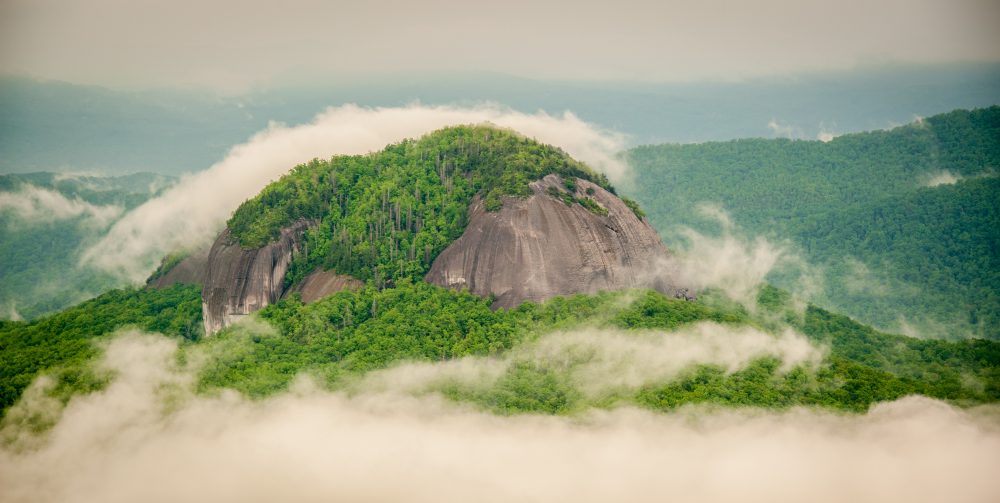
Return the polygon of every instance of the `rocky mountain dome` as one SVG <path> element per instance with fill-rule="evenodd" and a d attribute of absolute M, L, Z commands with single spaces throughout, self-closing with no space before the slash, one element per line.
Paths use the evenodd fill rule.
<path fill-rule="evenodd" d="M 305 302 L 315 301 L 338 291 L 368 284 L 375 288 L 391 288 L 398 280 L 422 281 L 494 298 L 493 308 L 512 308 L 526 301 L 539 302 L 555 296 L 630 288 L 653 288 L 673 297 L 689 298 L 688 290 L 675 282 L 668 266 L 670 254 L 635 203 L 617 196 L 607 179 L 557 148 L 542 144 L 511 131 L 490 126 L 459 126 L 436 131 L 416 140 L 405 140 L 382 151 L 359 156 L 339 156 L 298 166 L 238 207 L 200 266 L 200 256 L 181 261 L 181 271 L 161 271 L 153 288 L 201 275 L 205 332 L 210 335 L 242 317 L 297 292 Z"/>

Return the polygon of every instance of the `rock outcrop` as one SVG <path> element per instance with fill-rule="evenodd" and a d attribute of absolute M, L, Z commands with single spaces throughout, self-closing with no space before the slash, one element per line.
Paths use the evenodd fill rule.
<path fill-rule="evenodd" d="M 530 184 L 534 194 L 526 198 L 505 198 L 503 206 L 498 212 L 487 212 L 478 197 L 471 205 L 469 212 L 470 221 L 462 236 L 442 252 L 435 260 L 425 279 L 430 283 L 453 288 L 466 288 L 481 296 L 495 295 L 494 307 L 513 307 L 525 301 L 542 301 L 554 296 L 648 286 L 673 297 L 689 297 L 687 290 L 674 283 L 665 267 L 670 254 L 650 225 L 634 213 L 621 199 L 593 183 L 577 178 L 572 196 L 578 200 L 590 199 L 597 206 L 589 209 L 578 202 L 567 203 L 571 195 L 562 180 L 554 174 Z"/>
<path fill-rule="evenodd" d="M 205 333 L 211 334 L 241 318 L 279 300 L 284 292 L 284 278 L 294 255 L 298 253 L 302 235 L 309 224 L 304 221 L 300 221 L 282 230 L 277 241 L 257 249 L 245 249 L 232 237 L 228 229 L 222 232 L 213 245 L 209 253 L 205 270 L 202 295 Z"/>
<path fill-rule="evenodd" d="M 147 283 L 147 288 L 162 289 L 178 283 L 189 284 L 204 284 L 205 271 L 208 259 L 210 249 L 205 249 L 194 253 L 186 257 L 175 265 L 168 271 L 157 277 L 150 279 Z"/>
<path fill-rule="evenodd" d="M 310 303 L 343 290 L 350 289 L 357 289 L 362 287 L 364 283 L 350 276 L 338 274 L 333 271 L 326 271 L 321 269 L 317 269 L 295 285 L 285 292 L 285 296 L 295 293 L 300 293 L 303 303 Z"/>

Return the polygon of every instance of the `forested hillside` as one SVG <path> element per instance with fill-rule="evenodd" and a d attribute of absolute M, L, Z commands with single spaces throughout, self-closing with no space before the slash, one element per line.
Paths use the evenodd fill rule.
<path fill-rule="evenodd" d="M 174 182 L 173 178 L 147 173 L 113 177 L 67 175 L 52 173 L 0 175 L 0 318 L 32 318 L 67 307 L 116 286 L 115 278 L 80 263 L 80 256 L 87 245 L 98 240 L 112 223 L 125 212 L 159 193 Z"/>
<path fill-rule="evenodd" d="M 47 393 L 58 400 L 103 388 L 110 378 L 90 363 L 101 350 L 99 343 L 118 329 L 130 327 L 159 332 L 182 340 L 182 353 L 200 362 L 198 388 L 208 394 L 226 387 L 257 399 L 285 391 L 299 373 L 310 374 L 329 389 L 347 389 L 363 375 L 402 362 L 437 362 L 464 357 L 482 357 L 509 362 L 502 373 L 486 386 L 444 379 L 431 391 L 499 413 L 562 413 L 617 404 L 631 404 L 664 411 L 689 403 L 779 408 L 803 405 L 862 412 L 874 403 L 917 393 L 966 405 L 1000 400 L 1000 343 L 982 340 L 949 342 L 885 334 L 813 306 L 801 316 L 788 311 L 787 293 L 765 287 L 759 300 L 765 311 L 754 315 L 709 293 L 696 302 L 667 298 L 654 291 L 621 292 L 558 297 L 540 305 L 527 303 L 513 310 L 490 310 L 488 299 L 406 279 L 393 288 L 342 292 L 306 306 L 295 296 L 263 310 L 258 316 L 274 328 L 242 323 L 206 339 L 200 336 L 200 303 L 197 288 L 178 285 L 168 289 L 112 291 L 83 304 L 33 322 L 0 323 L 0 355 L 5 363 L 0 374 L 0 407 L 7 410 L 31 381 L 43 372 L 55 380 Z M 735 371 L 720 365 L 697 364 L 639 386 L 613 387 L 598 395 L 589 394 L 573 375 L 604 358 L 599 339 L 570 339 L 558 358 L 534 356 L 538 345 L 568 334 L 594 332 L 616 345 L 643 344 L 659 334 L 686 330 L 727 333 L 737 340 L 746 330 L 779 333 L 787 326 L 803 333 L 818 346 L 830 348 L 819 363 L 802 362 L 789 369 L 777 357 L 759 356 Z M 788 317 L 776 323 L 774 314 Z"/>
<path fill-rule="evenodd" d="M 98 339 L 124 327 L 132 327 L 190 339 L 199 338 L 201 313 L 200 288 L 188 285 L 179 285 L 161 290 L 112 290 L 83 303 L 31 322 L 0 321 L 0 391 L 0 408 L 5 409 L 12 405 L 27 385 L 44 369 L 58 381 L 57 393 L 65 399 L 73 393 L 89 390 L 102 385 L 101 379 L 93 373 L 87 363 L 99 350 Z"/>
<path fill-rule="evenodd" d="M 35 390 L 65 404 L 73 395 L 100 390 L 114 378 L 95 363 L 103 343 L 117 331 L 130 328 L 158 332 L 178 340 L 177 365 L 190 365 L 198 392 L 212 395 L 229 388 L 255 399 L 289 391 L 298 375 L 309 375 L 322 388 L 349 392 L 365 380 L 399 365 L 434 365 L 439 377 L 423 381 L 415 391 L 499 414 L 539 413 L 560 414 L 625 405 L 665 411 L 691 403 L 776 409 L 804 406 L 859 412 L 878 402 L 918 393 L 964 406 L 1000 400 L 1000 342 L 923 340 L 887 334 L 815 306 L 803 308 L 784 291 L 763 286 L 747 306 L 736 303 L 717 290 L 702 290 L 696 300 L 673 299 L 647 289 L 558 297 L 540 304 L 527 302 L 513 309 L 491 309 L 491 299 L 428 284 L 420 278 L 434 256 L 463 230 L 467 203 L 478 195 L 490 206 L 502 203 L 502 196 L 522 194 L 528 182 L 552 172 L 586 178 L 610 188 L 605 179 L 560 151 L 509 132 L 487 127 L 455 127 L 391 146 L 377 154 L 334 158 L 299 166 L 241 206 L 228 224 L 235 237 L 250 246 L 269 242 L 281 227 L 303 218 L 317 223 L 288 278 L 320 264 L 367 280 L 364 287 L 339 292 L 305 305 L 295 293 L 208 338 L 202 332 L 199 288 L 180 284 L 161 290 L 116 290 L 69 309 L 31 322 L 0 322 L 0 389 L 5 422 L 43 431 L 56 418 L 14 403 L 38 375 L 52 378 Z M 551 196 L 588 208 L 586 200 L 560 192 Z M 685 357 L 685 348 L 705 352 Z"/>
<path fill-rule="evenodd" d="M 643 146 L 627 152 L 637 177 L 632 191 L 669 245 L 682 239 L 677 226 L 686 225 L 707 233 L 717 231 L 719 226 L 699 212 L 700 203 L 718 203 L 745 232 L 790 240 L 809 262 L 823 272 L 823 289 L 816 301 L 878 326 L 899 330 L 911 328 L 926 335 L 1000 338 L 1000 178 L 1000 106 L 970 111 L 957 111 L 924 119 L 890 130 L 840 136 L 829 142 L 753 139 L 704 144 Z M 776 283 L 789 287 L 791 279 L 775 275 Z"/>

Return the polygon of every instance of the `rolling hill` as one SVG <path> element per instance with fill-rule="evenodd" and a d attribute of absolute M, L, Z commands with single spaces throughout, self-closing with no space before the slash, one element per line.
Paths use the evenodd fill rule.
<path fill-rule="evenodd" d="M 684 239 L 677 226 L 685 225 L 703 232 L 719 232 L 719 222 L 705 218 L 698 208 L 705 203 L 721 206 L 743 232 L 787 241 L 822 277 L 822 286 L 815 302 L 883 328 L 937 337 L 1000 337 L 1000 177 L 1000 106 L 968 111 L 961 110 L 926 118 L 891 130 L 844 135 L 827 142 L 778 139 L 752 139 L 684 145 L 673 144 L 638 147 L 627 152 L 635 170 L 634 197 L 641 202 L 668 245 Z M 794 288 L 795 274 L 772 276 L 778 286 Z"/>

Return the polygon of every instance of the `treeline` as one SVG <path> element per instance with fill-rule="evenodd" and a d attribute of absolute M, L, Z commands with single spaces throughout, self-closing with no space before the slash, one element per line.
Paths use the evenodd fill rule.
<path fill-rule="evenodd" d="M 705 233 L 719 230 L 698 212 L 700 202 L 719 203 L 746 232 L 791 239 L 811 263 L 827 269 L 826 287 L 819 302 L 879 326 L 896 326 L 902 317 L 932 335 L 1000 338 L 1000 179 L 1000 106 L 984 109 L 943 114 L 890 130 L 840 136 L 831 142 L 753 139 L 691 145 L 663 145 L 639 147 L 627 152 L 636 174 L 633 192 L 667 242 L 679 244 L 678 225 L 687 225 Z M 957 183 L 929 186 L 934 176 L 946 172 L 958 179 Z M 773 277 L 780 285 L 791 286 L 787 278 Z"/>

